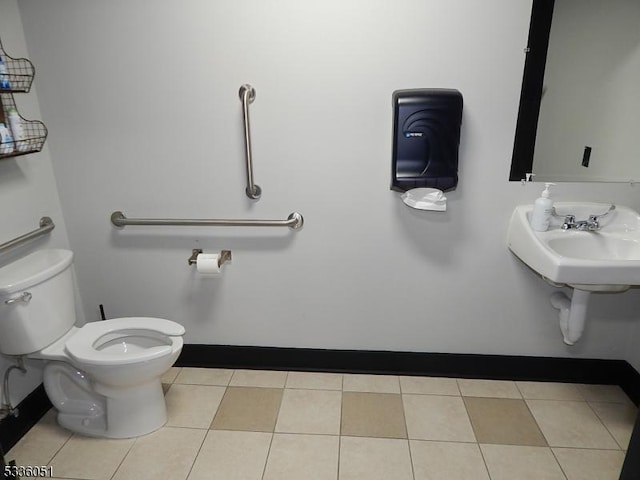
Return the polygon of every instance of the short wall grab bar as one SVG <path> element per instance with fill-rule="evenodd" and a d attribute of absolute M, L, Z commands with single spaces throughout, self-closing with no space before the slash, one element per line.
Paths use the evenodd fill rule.
<path fill-rule="evenodd" d="M 245 84 L 240 87 L 239 94 L 242 103 L 244 124 L 245 140 L 246 165 L 247 173 L 247 186 L 245 191 L 247 196 L 252 199 L 259 199 L 261 195 L 262 191 L 258 185 L 254 184 L 253 175 L 252 150 L 251 143 L 251 137 L 249 117 L 249 104 L 255 100 L 256 94 L 255 90 L 250 84 Z"/>
<path fill-rule="evenodd" d="M 119 227 L 124 227 L 130 225 L 161 226 L 244 226 L 267 227 L 288 227 L 294 230 L 300 229 L 303 225 L 304 221 L 303 217 L 300 213 L 296 212 L 291 213 L 286 220 L 268 220 L 246 219 L 175 219 L 143 218 L 128 218 L 120 211 L 114 211 L 111 216 L 111 221 L 114 226 Z"/>
<path fill-rule="evenodd" d="M 50 217 L 41 217 L 39 224 L 39 228 L 11 240 L 0 245 L 0 255 L 33 239 L 48 233 L 55 228 L 55 224 Z"/>

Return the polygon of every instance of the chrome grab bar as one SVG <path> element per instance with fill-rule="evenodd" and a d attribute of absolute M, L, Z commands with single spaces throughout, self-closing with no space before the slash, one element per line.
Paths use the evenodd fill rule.
<path fill-rule="evenodd" d="M 247 196 L 252 199 L 259 199 L 262 192 L 260 187 L 256 184 L 254 184 L 253 173 L 251 138 L 249 116 L 249 104 L 255 100 L 256 94 L 255 90 L 250 84 L 245 84 L 240 87 L 239 94 L 241 101 L 242 101 L 245 137 L 246 169 L 247 167 L 247 186 L 245 190 Z"/>
<path fill-rule="evenodd" d="M 50 217 L 41 217 L 39 224 L 39 228 L 11 240 L 0 245 L 0 255 L 33 239 L 43 235 L 49 232 L 55 228 L 55 224 Z"/>
<path fill-rule="evenodd" d="M 304 222 L 303 216 L 297 212 L 291 213 L 286 220 L 267 220 L 245 219 L 174 219 L 142 218 L 128 218 L 120 211 L 114 211 L 111 216 L 111 221 L 114 226 L 121 227 L 132 225 L 161 226 L 246 226 L 267 227 L 284 226 L 296 230 L 301 228 Z"/>

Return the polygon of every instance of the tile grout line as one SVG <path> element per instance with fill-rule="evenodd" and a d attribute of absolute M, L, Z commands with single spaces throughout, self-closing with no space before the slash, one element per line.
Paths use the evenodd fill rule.
<path fill-rule="evenodd" d="M 188 478 L 192 471 L 196 461 L 200 453 L 208 435 L 209 430 L 207 427 L 207 430 L 199 447 L 189 469 L 186 476 L 185 475 L 185 480 L 188 479 Z M 182 367 L 176 376 L 175 375 L 174 381 L 170 384 L 173 385 L 182 371 Z M 225 389 L 225 394 L 226 392 L 226 387 Z M 216 408 L 216 412 L 217 414 L 217 410 Z M 211 425 L 210 423 L 209 428 Z M 214 416 L 215 418 L 215 413 Z"/>
<path fill-rule="evenodd" d="M 47 464 L 50 467 L 53 460 L 57 455 L 64 447 L 74 435 L 75 434 L 71 433 L 58 449 L 55 452 L 48 461 Z M 57 426 L 57 415 L 55 420 Z"/>
<path fill-rule="evenodd" d="M 551 448 L 551 445 L 545 433 L 542 428 L 538 422 L 538 420 L 532 411 L 527 400 L 523 398 L 523 401 L 530 415 L 533 419 L 535 423 L 536 426 L 541 433 L 546 443 L 548 448 Z"/>
<path fill-rule="evenodd" d="M 483 451 L 480 444 L 474 423 L 472 420 L 468 410 L 467 405 L 465 401 L 465 397 L 462 394 L 461 390 L 459 388 L 460 392 L 460 397 L 462 400 L 466 415 L 467 415 L 475 440 L 474 444 L 477 446 L 479 452 L 480 452 L 483 463 L 486 473 L 490 480 L 492 480 L 492 476 L 490 471 Z M 457 379 L 456 380 L 456 384 L 459 386 Z"/>
<path fill-rule="evenodd" d="M 271 438 L 268 449 L 263 468 L 261 479 L 264 480 L 266 473 L 274 438 L 275 438 L 275 431 L 282 404 L 284 398 L 284 394 L 289 372 L 287 370 L 285 377 L 284 387 L 282 389 L 282 394 L 280 400 L 280 404 L 279 404 L 273 427 L 273 431 L 271 433 Z"/>
<path fill-rule="evenodd" d="M 186 476 L 185 475 L 185 480 L 189 477 L 192 471 L 196 461 L 209 434 L 211 425 L 216 416 L 221 402 L 225 395 L 227 390 L 227 386 L 224 386 L 225 390 L 215 411 L 212 419 L 207 428 L 197 452 L 192 463 Z M 176 383 L 177 378 L 182 371 L 182 367 L 176 376 L 171 384 L 171 386 Z M 199 428 L 187 427 L 174 427 L 177 428 L 187 428 L 195 430 L 204 430 Z M 228 380 L 230 381 L 231 376 Z"/>
<path fill-rule="evenodd" d="M 457 390 L 460 397 L 462 397 L 462 392 L 460 387 L 459 380 L 458 378 L 453 379 L 455 380 Z M 466 410 L 466 405 L 465 408 Z"/>
<path fill-rule="evenodd" d="M 340 379 L 340 420 L 338 434 L 338 454 L 337 459 L 336 480 L 339 480 L 340 476 L 340 465 L 342 445 L 342 437 L 343 415 L 342 417 L 343 412 L 344 390 L 343 392 L 344 384 L 344 376 L 345 375 L 341 374 Z"/>
<path fill-rule="evenodd" d="M 415 475 L 415 471 L 413 459 L 413 455 L 409 435 L 409 431 L 406 413 L 404 406 L 404 394 L 400 377 L 401 376 L 397 376 L 400 399 L 400 404 L 402 409 L 402 413 L 404 422 L 406 437 L 406 444 L 408 449 L 409 459 L 411 471 L 412 480 L 416 479 Z"/>
<path fill-rule="evenodd" d="M 108 478 L 113 479 L 114 479 L 125 460 L 129 455 L 131 451 L 138 441 L 139 438 L 141 438 L 141 437 L 137 437 L 129 448 L 126 453 L 123 457 L 114 471 L 114 473 Z M 163 428 L 165 427 L 160 427 Z"/>
<path fill-rule="evenodd" d="M 474 422 L 472 419 L 470 414 L 468 410 L 467 403 L 465 400 L 466 397 L 461 395 L 460 397 L 462 401 L 467 419 L 471 427 L 472 432 L 474 436 L 475 442 L 479 449 L 480 449 L 480 443 L 478 439 L 478 435 L 476 431 L 476 427 Z"/>
<path fill-rule="evenodd" d="M 544 399 L 524 399 L 526 405 L 530 413 L 544 437 L 549 448 L 555 447 L 556 448 L 569 448 L 587 450 L 602 450 L 617 451 L 615 450 L 625 451 L 625 449 L 621 447 L 602 420 L 593 409 L 587 400 L 566 400 Z M 619 448 L 582 447 L 580 446 L 552 446 L 547 438 L 533 413 L 530 409 L 527 400 L 551 402 L 578 403 L 584 403 L 594 415 L 617 446 Z"/>
<path fill-rule="evenodd" d="M 191 474 L 199 455 L 209 434 L 210 430 L 207 430 L 198 449 L 189 469 L 186 476 L 185 475 L 185 480 L 187 480 Z"/>
<path fill-rule="evenodd" d="M 407 433 L 407 439 L 406 439 L 409 456 L 410 465 L 411 469 L 412 480 L 416 480 L 415 477 L 415 471 L 413 459 L 413 455 L 410 441 Z M 406 424 L 406 419 L 405 422 Z"/>
<path fill-rule="evenodd" d="M 597 412 L 592 406 L 589 401 L 586 401 L 587 404 L 589 408 L 600 422 L 619 448 L 619 449 L 624 451 L 625 449 L 618 441 L 616 437 L 613 434 L 607 425 Z"/>
<path fill-rule="evenodd" d="M 269 446 L 267 450 L 267 454 L 265 458 L 263 469 L 261 477 L 261 480 L 264 480 L 266 474 L 266 470 L 270 455 L 273 442 L 273 441 L 275 434 L 273 431 L 271 434 L 271 438 L 269 444 Z"/>
<path fill-rule="evenodd" d="M 338 435 L 338 450 L 337 463 L 336 476 L 336 480 L 339 480 L 340 476 L 340 461 L 341 457 L 342 441 L 343 436 L 341 435 L 342 434 Z"/>
<path fill-rule="evenodd" d="M 485 467 L 485 469 L 489 478 L 489 480 L 492 480 L 492 476 L 487 463 L 484 452 L 483 451 L 479 442 L 476 442 L 477 447 L 480 452 L 483 463 Z"/>
<path fill-rule="evenodd" d="M 526 403 L 525 395 L 524 394 L 519 386 L 517 381 L 514 381 L 515 386 L 517 390 L 520 395 L 521 399 Z M 537 425 L 537 422 L 536 423 Z"/>
<path fill-rule="evenodd" d="M 225 390 L 221 397 L 215 412 L 214 413 L 213 417 L 210 422 L 207 428 L 207 430 L 212 430 L 213 424 L 219 412 L 220 408 L 229 388 L 228 386 L 223 388 L 225 388 Z"/>
<path fill-rule="evenodd" d="M 553 449 L 554 448 L 548 447 L 551 452 L 553 457 L 556 461 L 566 479 L 568 479 L 568 475 L 555 453 Z"/>
<path fill-rule="evenodd" d="M 235 370 L 233 370 L 231 375 L 230 375 L 226 385 L 213 385 L 216 386 L 224 387 L 224 391 L 212 418 L 206 430 L 206 432 L 195 456 L 188 473 L 185 478 L 185 480 L 188 479 L 192 472 L 198 457 L 210 432 L 212 431 L 211 428 L 214 420 L 218 413 L 221 404 L 223 399 L 226 394 L 228 387 L 231 381 L 231 378 L 235 372 Z M 175 376 L 177 380 L 179 374 Z M 201 430 L 200 428 L 196 430 Z"/>

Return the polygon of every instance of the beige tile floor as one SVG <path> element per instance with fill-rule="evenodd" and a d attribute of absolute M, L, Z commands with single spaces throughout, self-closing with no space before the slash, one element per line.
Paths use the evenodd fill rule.
<path fill-rule="evenodd" d="M 185 368 L 173 368 L 163 377 L 169 418 L 165 428 L 136 439 L 114 440 L 85 438 L 58 427 L 52 410 L 6 455 L 21 465 L 50 465 L 56 479 L 113 480 L 170 478 L 176 480 L 390 480 L 516 480 L 617 480 L 635 420 L 636 408 L 619 387 L 613 386 L 372 375 Z"/>

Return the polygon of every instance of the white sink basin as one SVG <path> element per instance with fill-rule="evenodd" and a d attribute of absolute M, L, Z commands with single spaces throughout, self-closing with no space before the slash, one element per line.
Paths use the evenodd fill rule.
<path fill-rule="evenodd" d="M 529 221 L 533 205 L 524 205 L 516 207 L 510 221 L 508 233 L 508 245 L 512 252 L 531 268 L 547 280 L 554 284 L 563 284 L 583 290 L 592 291 L 622 291 L 633 285 L 640 285 L 640 215 L 629 207 L 620 206 L 599 220 L 600 230 L 594 231 L 562 230 L 561 226 L 565 215 L 574 214 L 577 221 L 587 219 L 589 215 L 604 213 L 609 208 L 610 204 L 562 202 L 554 204 L 559 217 L 553 219 L 549 230 L 545 232 L 534 232 Z"/>
<path fill-rule="evenodd" d="M 626 260 L 640 260 L 640 244 L 637 239 L 627 238 L 616 238 L 612 236 L 602 235 L 597 233 L 588 235 L 583 235 L 584 232 L 572 232 L 560 238 L 550 238 L 547 243 L 550 248 L 562 256 L 579 259 L 604 261 L 609 260 L 613 261 Z"/>

